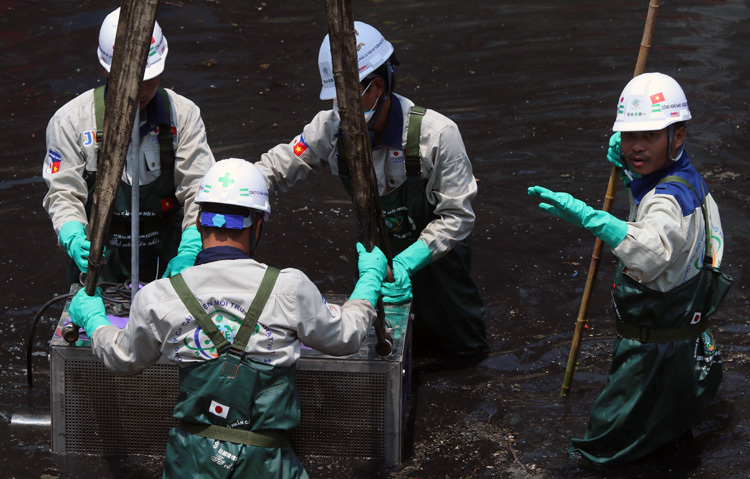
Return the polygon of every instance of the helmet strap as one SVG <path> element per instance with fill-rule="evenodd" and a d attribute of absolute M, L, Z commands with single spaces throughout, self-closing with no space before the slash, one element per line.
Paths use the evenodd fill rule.
<path fill-rule="evenodd" d="M 669 140 L 668 149 L 668 155 L 671 161 L 675 162 L 680 159 L 684 151 L 684 141 L 676 153 L 674 157 L 672 157 L 672 150 L 674 134 L 675 127 L 674 123 L 668 126 L 668 136 Z"/>

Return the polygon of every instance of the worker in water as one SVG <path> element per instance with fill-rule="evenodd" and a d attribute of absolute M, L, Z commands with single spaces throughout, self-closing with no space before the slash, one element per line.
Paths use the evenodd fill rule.
<path fill-rule="evenodd" d="M 201 248 L 200 237 L 194 225 L 198 209 L 193 202 L 202 177 L 214 162 L 199 109 L 194 103 L 170 90 L 159 87 L 168 51 L 167 41 L 157 21 L 154 28 L 139 99 L 139 107 L 115 204 L 115 208 L 105 245 L 105 257 L 99 281 L 123 282 L 131 277 L 131 196 L 132 180 L 137 167 L 139 182 L 139 277 L 146 282 L 164 274 L 174 274 L 191 265 Z M 97 174 L 97 158 L 102 142 L 106 86 L 101 86 L 81 94 L 58 110 L 49 122 L 46 133 L 46 154 L 42 175 L 49 189 L 42 202 L 51 219 L 60 244 L 69 255 L 68 284 L 77 283 L 81 272 L 87 272 L 90 243 L 87 236 Z M 98 58 L 108 78 L 112 62 L 114 45 L 120 11 L 119 7 L 105 18 L 99 33 Z"/>
<path fill-rule="evenodd" d="M 594 404 L 584 439 L 572 439 L 568 451 L 572 457 L 580 456 L 599 464 L 617 464 L 638 459 L 682 436 L 689 440 L 691 423 L 715 395 L 722 376 L 720 353 L 709 327 L 708 319 L 725 295 L 731 279 L 718 272 L 725 246 L 718 208 L 704 181 L 693 166 L 685 149 L 686 121 L 692 118 L 684 92 L 675 79 L 660 73 L 645 73 L 629 82 L 620 96 L 609 159 L 622 168 L 632 206 L 629 221 L 623 221 L 606 212 L 594 209 L 565 193 L 559 193 L 537 186 L 529 188 L 529 196 L 541 198 L 540 208 L 589 231 L 609 245 L 618 261 L 614 282 L 613 303 L 617 318 L 612 366 L 604 389 Z"/>
<path fill-rule="evenodd" d="M 369 253 L 358 243 L 359 279 L 348 301 L 341 306 L 327 303 L 315 285 L 301 271 L 289 268 L 280 271 L 254 260 L 263 225 L 271 210 L 264 176 L 251 163 L 240 159 L 219 160 L 204 177 L 196 201 L 200 208 L 197 225 L 204 247 L 193 266 L 173 277 L 148 284 L 135 296 L 127 325 L 121 330 L 109 324 L 101 296 L 89 297 L 83 288 L 74 298 L 69 309 L 73 322 L 83 327 L 92 340 L 92 351 L 116 374 L 135 374 L 156 362 L 162 355 L 180 366 L 180 391 L 173 415 L 180 425 L 170 431 L 166 454 L 164 478 L 200 477 L 307 478 L 307 474 L 288 443 L 287 433 L 298 425 L 300 418 L 299 402 L 295 384 L 295 364 L 300 355 L 300 342 L 329 355 L 345 355 L 357 352 L 376 315 L 375 308 L 387 270 L 387 259 L 377 247 Z"/>
<path fill-rule="evenodd" d="M 383 301 L 399 303 L 412 299 L 414 352 L 419 355 L 436 355 L 460 363 L 475 362 L 487 356 L 487 346 L 483 302 L 470 273 L 471 256 L 468 238 L 474 226 L 475 216 L 471 203 L 477 192 L 477 185 L 457 124 L 435 111 L 418 107 L 408 99 L 395 93 L 397 60 L 391 43 L 374 27 L 358 21 L 354 23 L 357 45 L 361 100 L 364 109 L 381 203 L 394 256 L 393 265 L 394 282 L 383 285 Z M 318 63 L 322 84 L 320 100 L 333 100 L 332 109 L 319 112 L 290 143 L 278 145 L 264 154 L 256 164 L 267 180 L 269 188 L 286 191 L 313 171 L 329 168 L 334 175 L 339 175 L 350 192 L 350 179 L 345 154 L 338 143 L 340 128 L 329 36 L 325 36 L 319 51 Z"/>

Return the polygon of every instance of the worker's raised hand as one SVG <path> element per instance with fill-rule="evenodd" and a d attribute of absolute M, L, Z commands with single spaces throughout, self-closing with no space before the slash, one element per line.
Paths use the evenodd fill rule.
<path fill-rule="evenodd" d="M 554 192 L 539 185 L 528 188 L 528 196 L 539 198 L 543 200 L 539 205 L 540 209 L 579 227 L 586 228 L 613 248 L 617 247 L 627 235 L 628 227 L 627 223 L 602 210 L 596 210 L 582 201 L 575 198 L 569 194 Z"/>
<path fill-rule="evenodd" d="M 194 265 L 197 255 L 202 249 L 202 240 L 196 226 L 189 226 L 182 234 L 178 251 L 176 256 L 170 260 L 162 277 L 166 278 L 177 275 L 187 268 Z"/>
<path fill-rule="evenodd" d="M 367 252 L 365 248 L 361 243 L 357 243 L 359 278 L 349 299 L 363 299 L 368 300 L 375 308 L 381 291 L 382 282 L 385 278 L 387 273 L 387 260 L 385 256 L 376 245 L 371 252 Z"/>
<path fill-rule="evenodd" d="M 621 168 L 620 175 L 625 186 L 628 188 L 633 179 L 638 178 L 642 176 L 632 172 L 628 167 L 623 155 L 621 145 L 621 132 L 615 132 L 610 138 L 608 147 L 607 158 L 610 163 L 616 167 Z"/>
<path fill-rule="evenodd" d="M 95 330 L 99 327 L 111 324 L 107 318 L 104 304 L 100 294 L 101 288 L 98 288 L 94 296 L 90 296 L 86 294 L 85 288 L 81 288 L 74 297 L 68 310 L 73 323 L 81 327 L 85 330 L 90 339 Z"/>
<path fill-rule="evenodd" d="M 610 137 L 609 142 L 607 156 L 607 160 L 613 165 L 619 168 L 623 167 L 624 160 L 621 148 L 621 132 L 616 132 Z"/>
<path fill-rule="evenodd" d="M 59 239 L 60 243 L 65 249 L 70 258 L 72 258 L 81 272 L 87 272 L 88 262 L 91 245 L 86 236 L 84 225 L 78 221 L 72 220 L 65 223 L 60 230 Z"/>

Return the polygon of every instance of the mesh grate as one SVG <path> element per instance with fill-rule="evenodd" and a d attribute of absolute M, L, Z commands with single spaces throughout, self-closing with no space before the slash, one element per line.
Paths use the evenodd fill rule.
<path fill-rule="evenodd" d="M 85 361 L 67 360 L 65 364 L 65 450 L 71 453 L 106 454 L 136 454 L 159 455 L 164 454 L 168 430 L 175 425 L 172 414 L 178 388 L 176 366 L 156 364 L 137 376 L 113 376 L 99 361 Z"/>
<path fill-rule="evenodd" d="M 348 458 L 363 458 L 384 459 L 386 444 L 386 409 L 387 379 L 385 374 L 371 373 L 316 371 L 298 371 L 296 380 L 300 391 L 305 391 L 300 396 L 302 415 L 302 421 L 292 436 L 293 448 L 298 455 L 315 455 Z"/>

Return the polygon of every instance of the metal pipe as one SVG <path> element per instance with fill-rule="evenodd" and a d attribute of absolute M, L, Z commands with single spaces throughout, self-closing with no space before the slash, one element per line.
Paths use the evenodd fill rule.
<path fill-rule="evenodd" d="M 139 288 L 139 249 L 140 243 L 139 220 L 139 202 L 140 168 L 141 163 L 140 152 L 140 133 L 139 129 L 140 117 L 140 113 L 138 110 L 136 113 L 131 142 L 131 147 L 137 152 L 133 158 L 133 164 L 131 166 L 131 302 Z"/>
<path fill-rule="evenodd" d="M 11 426 L 21 426 L 42 427 L 51 428 L 51 415 L 45 414 L 38 415 L 22 413 L 13 413 L 11 419 Z"/>

